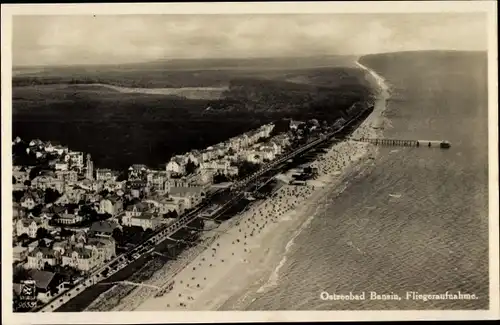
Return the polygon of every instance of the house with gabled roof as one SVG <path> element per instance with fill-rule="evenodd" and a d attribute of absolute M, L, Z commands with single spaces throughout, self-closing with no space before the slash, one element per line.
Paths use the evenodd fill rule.
<path fill-rule="evenodd" d="M 30 269 L 43 269 L 46 263 L 53 266 L 58 264 L 58 254 L 54 252 L 51 248 L 43 247 L 36 247 L 35 249 L 28 253 L 27 263 L 25 264 L 25 268 Z"/>
<path fill-rule="evenodd" d="M 123 202 L 121 198 L 119 196 L 115 195 L 108 195 L 107 197 L 102 199 L 99 203 L 99 207 L 98 212 L 101 213 L 107 213 L 111 215 L 112 216 L 114 216 L 118 214 L 123 211 Z"/>
<path fill-rule="evenodd" d="M 146 175 L 146 174 L 148 170 L 147 166 L 143 164 L 134 164 L 128 168 L 128 176 L 129 180 L 139 178 L 141 178 Z"/>
<path fill-rule="evenodd" d="M 126 210 L 125 211 L 125 216 L 127 217 L 131 217 L 138 216 L 144 212 L 150 211 L 154 206 L 153 204 L 146 202 L 140 202 L 138 203 L 133 205 L 127 206 Z"/>
<path fill-rule="evenodd" d="M 137 226 L 141 227 L 145 230 L 149 228 L 153 230 L 159 227 L 162 223 L 162 217 L 158 213 L 147 211 L 148 212 L 143 212 L 138 215 L 135 215 L 131 217 L 123 217 L 122 222 L 123 226 Z"/>
<path fill-rule="evenodd" d="M 205 187 L 198 186 L 188 187 L 179 187 L 175 186 L 168 189 L 168 197 L 169 197 L 176 201 L 184 201 L 184 206 L 186 209 L 190 209 L 194 207 L 202 202 L 206 195 L 206 191 Z"/>
<path fill-rule="evenodd" d="M 29 273 L 30 278 L 35 281 L 36 290 L 37 294 L 37 298 L 43 302 L 48 302 L 53 297 L 52 293 L 53 289 L 57 288 L 61 283 L 63 278 L 60 274 L 52 272 L 40 270 L 31 270 Z"/>
<path fill-rule="evenodd" d="M 100 237 L 111 237 L 113 233 L 113 230 L 117 228 L 121 228 L 119 224 L 116 222 L 112 220 L 103 220 L 99 221 L 93 222 L 90 228 L 89 233 L 91 236 Z"/>
<path fill-rule="evenodd" d="M 75 225 L 81 223 L 83 220 L 83 216 L 81 216 L 76 212 L 74 213 L 66 213 L 58 215 L 55 219 L 55 221 L 61 224 L 68 225 Z"/>
<path fill-rule="evenodd" d="M 183 156 L 175 156 L 170 159 L 166 166 L 166 171 L 171 173 L 178 174 L 180 175 L 185 173 L 185 168 L 186 162 Z"/>
<path fill-rule="evenodd" d="M 92 237 L 88 238 L 87 242 L 83 244 L 79 244 L 79 245 L 88 249 L 95 249 L 98 255 L 97 258 L 100 264 L 110 260 L 116 256 L 116 243 L 113 237 L 105 238 L 100 237 L 96 238 Z"/>
<path fill-rule="evenodd" d="M 16 226 L 16 232 L 17 236 L 22 236 L 20 235 L 24 234 L 28 235 L 30 238 L 36 238 L 37 232 L 39 228 L 43 228 L 48 229 L 49 227 L 48 222 L 46 219 L 38 218 L 22 218 L 17 221 Z"/>
<path fill-rule="evenodd" d="M 20 201 L 21 206 L 28 209 L 32 209 L 37 205 L 43 203 L 44 198 L 42 194 L 40 192 L 36 191 L 27 191 L 23 196 Z"/>
<path fill-rule="evenodd" d="M 180 203 L 172 198 L 170 198 L 165 196 L 161 196 L 163 197 L 149 198 L 143 202 L 147 203 L 151 203 L 159 214 L 165 214 L 172 211 L 176 211 L 179 214 L 183 211 L 184 207 L 183 205 L 179 204 Z"/>
<path fill-rule="evenodd" d="M 69 266 L 83 272 L 89 272 L 100 264 L 99 255 L 97 248 L 93 247 L 89 249 L 85 247 L 73 247 L 64 252 L 62 256 L 62 266 Z"/>

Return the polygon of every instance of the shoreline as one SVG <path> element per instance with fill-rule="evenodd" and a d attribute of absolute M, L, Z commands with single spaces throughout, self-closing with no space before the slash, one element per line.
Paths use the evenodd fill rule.
<path fill-rule="evenodd" d="M 248 210 L 223 223 L 217 230 L 228 229 L 225 233 L 212 237 L 213 243 L 186 265 L 181 265 L 177 273 L 172 274 L 172 269 L 183 261 L 175 261 L 166 264 L 144 283 L 161 286 L 173 280 L 175 284 L 172 290 L 160 297 L 153 297 L 155 293 L 150 288 L 138 287 L 125 296 L 120 298 L 118 304 L 109 310 L 114 311 L 125 310 L 129 311 L 184 310 L 226 310 L 230 309 L 245 310 L 239 306 L 248 304 L 247 298 L 251 295 L 263 293 L 278 284 L 281 267 L 287 262 L 287 254 L 294 244 L 294 240 L 312 221 L 321 209 L 326 197 L 337 196 L 347 187 L 349 180 L 366 165 L 368 155 L 377 155 L 377 148 L 368 144 L 346 140 L 328 148 L 328 152 L 319 156 L 311 165 L 319 168 L 319 177 L 304 186 L 284 185 L 269 199 L 251 205 Z M 352 134 L 362 136 L 377 136 L 382 131 L 372 128 L 373 124 L 385 123 L 383 115 L 387 95 L 383 94 L 382 102 L 378 98 L 374 110 Z M 106 291 L 85 310 L 94 309 L 106 295 Z M 187 256 L 199 248 L 195 247 L 185 252 Z M 375 76 L 382 92 L 387 91 Z"/>

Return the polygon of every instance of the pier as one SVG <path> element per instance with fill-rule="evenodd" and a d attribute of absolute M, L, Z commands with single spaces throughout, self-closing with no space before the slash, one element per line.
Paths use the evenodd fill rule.
<path fill-rule="evenodd" d="M 364 138 L 351 138 L 351 140 L 360 142 L 364 142 L 369 143 L 380 146 L 392 146 L 415 147 L 423 147 L 447 149 L 451 147 L 451 145 L 448 141 L 442 140 L 413 140 L 391 139 Z"/>

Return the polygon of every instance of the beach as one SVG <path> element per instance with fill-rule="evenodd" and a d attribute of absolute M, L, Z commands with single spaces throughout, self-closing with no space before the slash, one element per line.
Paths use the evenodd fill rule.
<path fill-rule="evenodd" d="M 158 291 L 149 287 L 138 287 L 116 304 L 102 304 L 103 297 L 97 299 L 87 310 L 107 310 L 118 311 L 122 310 L 151 311 L 186 310 L 210 310 L 227 309 L 227 302 L 231 302 L 231 309 L 245 303 L 246 292 L 263 293 L 277 284 L 281 267 L 286 261 L 286 254 L 293 245 L 296 237 L 307 227 L 326 198 L 334 193 L 340 194 L 345 189 L 350 178 L 359 172 L 368 161 L 368 157 L 375 158 L 377 151 L 376 147 L 369 144 L 348 140 L 334 145 L 325 153 L 319 156 L 310 166 L 318 168 L 318 177 L 304 185 L 284 185 L 264 201 L 257 202 L 249 207 L 246 211 L 223 223 L 216 230 L 206 233 L 204 244 L 184 252 L 178 260 L 167 263 L 148 280 L 144 284 L 162 287 L 173 281 L 174 285 L 170 291 L 158 297 L 154 297 Z M 383 114 L 387 93 L 383 92 L 376 104 L 374 111 L 353 133 L 352 137 L 375 137 L 385 120 Z M 290 179 L 291 170 L 277 178 Z M 236 302 L 232 297 L 240 297 Z M 101 308 L 95 308 L 96 304 L 100 304 Z"/>

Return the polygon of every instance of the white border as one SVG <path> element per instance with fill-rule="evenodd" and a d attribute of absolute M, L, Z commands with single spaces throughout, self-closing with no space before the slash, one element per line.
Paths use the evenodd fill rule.
<path fill-rule="evenodd" d="M 109 4 L 51 4 L 1 5 L 1 28 L 2 124 L 2 225 L 2 276 L 3 280 L 2 301 L 2 323 L 7 324 L 27 323 L 32 324 L 85 324 L 89 322 L 107 324 L 185 322 L 239 322 L 244 321 L 267 322 L 288 321 L 292 322 L 305 321 L 402 320 L 464 320 L 499 319 L 499 275 L 498 164 L 498 131 L 497 18 L 496 1 L 436 1 L 428 2 L 406 1 L 373 1 L 369 2 L 299 2 L 261 3 L 161 3 Z M 11 260 L 12 252 L 11 242 L 12 222 L 10 205 L 12 201 L 11 182 L 12 165 L 11 156 L 11 89 L 12 55 L 11 50 L 12 36 L 11 32 L 13 15 L 45 15 L 136 14 L 269 14 L 346 13 L 416 13 L 452 12 L 488 12 L 489 49 L 488 53 L 489 79 L 489 181 L 490 309 L 486 311 L 282 311 L 256 312 L 126 312 L 88 313 L 55 313 L 13 314 L 11 305 L 12 297 L 12 282 L 8 280 L 12 278 Z"/>

